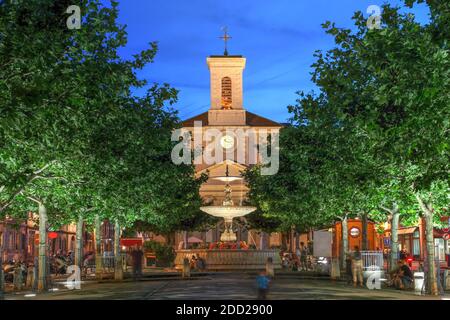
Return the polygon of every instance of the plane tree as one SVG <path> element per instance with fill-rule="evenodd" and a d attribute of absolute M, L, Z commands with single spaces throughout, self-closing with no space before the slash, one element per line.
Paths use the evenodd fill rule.
<path fill-rule="evenodd" d="M 338 28 L 331 21 L 324 24 L 327 33 L 335 37 L 336 47 L 326 52 L 317 51 L 312 79 L 320 90 L 320 95 L 301 94 L 296 105 L 290 108 L 296 124 L 292 130 L 296 130 L 305 137 L 306 141 L 280 138 L 280 152 L 287 152 L 288 166 L 290 173 L 285 175 L 282 182 L 273 177 L 262 178 L 274 190 L 280 185 L 289 186 L 302 180 L 306 184 L 302 190 L 299 183 L 289 191 L 299 193 L 294 196 L 280 191 L 279 196 L 294 199 L 305 195 L 307 208 L 309 203 L 317 205 L 309 207 L 310 212 L 322 208 L 324 217 L 350 212 L 367 216 L 380 220 L 380 208 L 389 213 L 400 211 L 404 213 L 405 221 L 417 221 L 419 214 L 426 220 L 428 274 L 431 292 L 437 294 L 434 264 L 433 227 L 449 202 L 449 169 L 448 165 L 449 151 L 449 53 L 447 40 L 449 8 L 448 4 L 437 1 L 427 1 L 431 11 L 430 21 L 424 25 L 417 22 L 412 14 L 401 13 L 400 8 L 384 5 L 380 29 L 369 30 L 361 11 L 354 14 L 355 30 Z M 257 194 L 252 198 L 270 199 L 271 195 L 262 188 L 257 179 L 250 180 L 250 185 Z M 317 142 L 313 151 L 308 153 L 301 147 Z M 306 187 L 311 188 L 308 193 L 300 194 Z M 406 5 L 413 6 L 415 1 L 405 1 Z M 291 215 L 297 215 L 302 211 L 292 210 Z M 305 155 L 316 162 L 304 161 Z M 322 169 L 316 171 L 317 162 Z M 315 174 L 311 175 L 311 167 Z"/>
<path fill-rule="evenodd" d="M 122 226 L 130 225 L 137 220 L 145 220 L 164 225 L 167 214 L 175 220 L 186 214 L 192 217 L 197 205 L 199 181 L 195 179 L 193 166 L 174 165 L 170 158 L 172 143 L 169 136 L 180 123 L 171 105 L 176 102 L 177 91 L 168 85 L 149 84 L 138 78 L 136 72 L 152 62 L 157 50 L 157 43 L 150 43 L 149 47 L 128 59 L 121 58 L 117 51 L 128 43 L 125 27 L 117 24 L 118 4 L 114 0 L 109 7 L 96 0 L 81 1 L 82 23 L 80 30 L 69 30 L 66 25 L 66 10 L 72 3 L 68 1 L 41 0 L 37 1 L 0 1 L 0 93 L 3 98 L 0 102 L 0 215 L 22 219 L 30 209 L 39 211 L 40 243 L 40 289 L 45 289 L 46 235 L 48 228 L 76 221 L 82 226 L 84 222 L 95 225 L 98 232 L 99 220 L 108 219 Z M 135 88 L 145 88 L 146 94 L 138 97 L 133 93 Z"/>

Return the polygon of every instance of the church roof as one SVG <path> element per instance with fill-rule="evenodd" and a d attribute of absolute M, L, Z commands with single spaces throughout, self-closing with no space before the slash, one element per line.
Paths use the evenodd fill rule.
<path fill-rule="evenodd" d="M 246 112 L 246 126 L 263 127 L 282 127 L 283 125 L 279 123 L 247 111 Z M 183 127 L 194 127 L 194 121 L 202 121 L 202 125 L 205 126 L 209 125 L 208 122 L 208 112 L 205 112 L 198 115 L 183 121 L 182 122 Z"/>

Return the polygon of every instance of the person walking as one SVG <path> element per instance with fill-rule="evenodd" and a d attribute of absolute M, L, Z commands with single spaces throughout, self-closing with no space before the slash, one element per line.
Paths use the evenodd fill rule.
<path fill-rule="evenodd" d="M 300 246 L 296 248 L 296 259 L 298 267 L 298 271 L 300 271 L 301 265 L 301 250 Z"/>
<path fill-rule="evenodd" d="M 142 276 L 142 263 L 143 253 L 141 249 L 137 246 L 136 245 L 133 251 L 132 250 L 133 266 L 133 277 L 134 281 L 135 281 Z"/>
<path fill-rule="evenodd" d="M 302 271 L 308 271 L 307 259 L 308 253 L 308 247 L 303 243 L 305 242 L 301 242 L 300 245 L 301 250 L 300 257 L 301 267 Z"/>
<path fill-rule="evenodd" d="M 358 246 L 354 246 L 354 250 L 352 258 L 352 268 L 353 282 L 353 286 L 355 287 L 359 284 L 362 288 L 363 286 L 363 280 L 362 267 L 363 269 L 362 262 L 362 258 L 361 253 Z"/>
<path fill-rule="evenodd" d="M 266 271 L 261 271 L 258 276 L 256 280 L 257 280 L 258 296 L 257 300 L 266 300 L 267 298 L 267 294 L 270 281 L 269 277 L 267 276 Z"/>
<path fill-rule="evenodd" d="M 345 262 L 346 268 L 346 280 L 347 285 L 351 285 L 352 281 L 353 281 L 352 268 L 352 259 L 351 255 L 347 253 L 346 256 Z"/>

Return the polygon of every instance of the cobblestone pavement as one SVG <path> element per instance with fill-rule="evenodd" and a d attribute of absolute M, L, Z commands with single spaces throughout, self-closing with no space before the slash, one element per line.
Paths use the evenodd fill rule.
<path fill-rule="evenodd" d="M 128 281 L 119 283 L 92 283 L 82 284 L 82 289 L 69 291 L 60 285 L 60 290 L 34 296 L 25 296 L 25 293 L 11 295 L 7 295 L 5 299 L 28 299 L 33 300 L 37 299 L 54 300 L 104 299 L 113 300 L 121 299 L 144 300 L 167 299 L 190 300 L 188 299 L 201 300 L 211 299 L 216 300 L 250 300 L 256 298 L 255 277 L 250 275 L 240 274 L 220 274 L 216 275 L 206 276 L 191 280 L 172 279 L 132 282 Z M 328 280 L 308 280 L 296 278 L 283 277 L 278 279 L 274 279 L 271 285 L 268 298 L 274 300 L 291 300 L 295 299 L 314 300 L 323 300 L 330 299 L 334 300 L 351 299 L 374 300 L 382 299 L 397 300 L 408 300 L 412 299 L 419 300 L 442 299 L 442 297 L 417 296 L 412 292 L 403 292 L 390 289 L 376 290 L 369 290 L 365 288 L 354 288 L 341 282 L 332 282 Z"/>

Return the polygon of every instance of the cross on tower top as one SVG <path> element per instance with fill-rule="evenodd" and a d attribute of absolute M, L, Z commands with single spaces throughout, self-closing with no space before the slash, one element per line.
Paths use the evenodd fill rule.
<path fill-rule="evenodd" d="M 225 45 L 224 56 L 228 56 L 227 44 L 230 39 L 232 39 L 231 35 L 230 37 L 228 33 L 228 29 L 227 27 L 223 27 L 222 30 L 224 31 L 224 35 L 221 37 L 219 38 L 222 39 L 224 41 Z"/>

